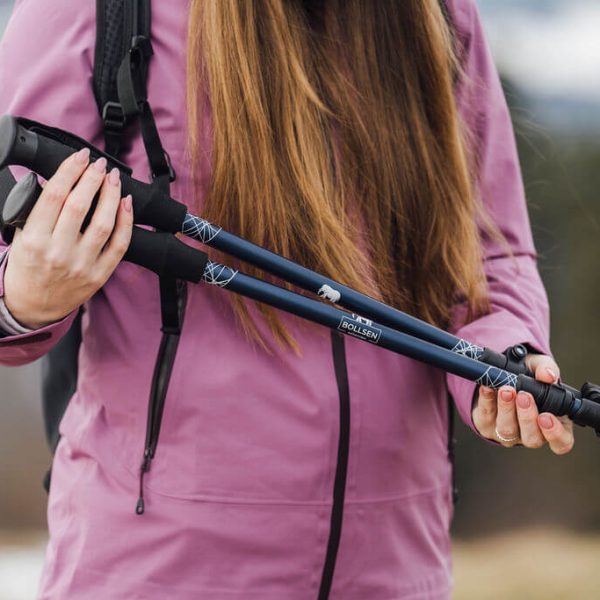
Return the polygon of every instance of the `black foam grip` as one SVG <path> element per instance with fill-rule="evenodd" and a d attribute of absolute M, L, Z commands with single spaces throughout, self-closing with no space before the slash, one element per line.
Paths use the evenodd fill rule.
<path fill-rule="evenodd" d="M 208 259 L 206 253 L 191 247 L 177 239 L 174 235 L 164 232 L 155 232 L 143 229 L 139 227 L 134 227 L 129 248 L 123 259 L 137 264 L 154 272 L 161 277 L 170 277 L 198 283 L 201 279 Z"/>
<path fill-rule="evenodd" d="M 548 384 L 534 379 L 525 375 L 519 375 L 517 381 L 516 391 L 526 391 L 532 395 L 540 412 L 549 412 L 557 416 L 567 415 L 572 416 L 575 411 L 579 401 L 574 396 L 570 390 L 559 384 Z"/>
<path fill-rule="evenodd" d="M 6 114 L 0 120 L 0 166 L 15 165 L 23 166 L 37 173 L 46 179 L 52 177 L 62 162 L 75 151 L 75 148 L 55 139 L 28 129 L 15 118 Z M 133 199 L 134 219 L 136 223 L 151 226 L 164 231 L 180 232 L 187 211 L 186 207 L 159 190 L 156 186 L 133 179 L 116 159 L 107 156 L 108 168 L 117 167 L 121 170 L 122 195 L 131 194 Z M 92 159 L 106 154 L 89 144 Z M 29 123 L 26 119 L 22 123 Z"/>
<path fill-rule="evenodd" d="M 35 174 L 31 172 L 16 183 L 5 199 L 1 217 L 3 224 L 17 228 L 22 228 L 41 193 L 42 189 Z"/>
<path fill-rule="evenodd" d="M 201 280 L 207 260 L 207 254 L 187 245 L 179 240 L 172 234 L 165 232 L 154 232 L 134 226 L 129 247 L 124 259 L 151 270 L 160 276 L 197 282 Z M 30 213 L 42 190 L 34 173 L 30 173 L 13 186 L 4 203 L 1 216 L 3 236 L 12 235 L 15 227 L 19 228 L 23 227 Z M 93 215 L 94 205 L 86 217 L 82 232 Z"/>
<path fill-rule="evenodd" d="M 591 399 L 581 397 L 581 392 L 570 387 L 560 384 L 549 384 L 538 381 L 520 374 L 517 381 L 516 390 L 531 393 L 540 412 L 549 412 L 557 416 L 567 415 L 577 424 L 583 426 L 589 426 L 600 432 L 600 403 Z"/>
<path fill-rule="evenodd" d="M 134 179 L 125 173 L 121 172 L 122 195 L 132 194 L 135 223 L 152 226 L 164 231 L 175 232 L 181 231 L 183 221 L 187 213 L 186 207 L 158 189 L 158 187 L 147 184 Z M 38 136 L 38 147 L 31 165 L 24 165 L 46 178 L 53 175 L 62 161 L 73 152 L 71 148 L 53 140 Z M 108 168 L 115 166 L 109 163 Z"/>

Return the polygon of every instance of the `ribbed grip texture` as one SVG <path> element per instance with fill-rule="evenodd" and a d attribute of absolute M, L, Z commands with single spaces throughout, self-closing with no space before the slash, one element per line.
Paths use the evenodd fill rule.
<path fill-rule="evenodd" d="M 106 101 L 118 101 L 116 81 L 116 74 L 126 49 L 123 32 L 124 14 L 123 16 L 124 6 L 123 0 L 96 0 L 96 17 L 97 27 L 94 70 L 94 94 L 101 114 Z"/>

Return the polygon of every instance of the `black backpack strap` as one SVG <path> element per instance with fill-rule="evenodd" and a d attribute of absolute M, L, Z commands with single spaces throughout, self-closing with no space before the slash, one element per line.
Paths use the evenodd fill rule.
<path fill-rule="evenodd" d="M 96 63 L 94 73 L 94 86 L 97 102 L 105 126 L 106 151 L 110 154 L 118 154 L 122 149 L 123 139 L 127 124 L 139 118 L 141 133 L 149 163 L 151 180 L 165 193 L 169 193 L 170 184 L 176 176 L 168 154 L 162 145 L 147 95 L 148 64 L 153 53 L 151 42 L 151 11 L 150 0 L 97 0 L 97 22 Z M 140 470 L 140 494 L 136 509 L 137 514 L 144 513 L 143 483 L 144 475 L 149 469 L 156 450 L 166 395 L 178 344 L 185 305 L 185 284 L 170 278 L 160 278 L 161 325 L 162 337 L 155 365 L 148 407 L 148 419 L 143 458 Z"/>
<path fill-rule="evenodd" d="M 168 185 L 176 176 L 168 154 L 162 146 L 153 115 L 147 97 L 148 64 L 153 52 L 151 41 L 151 11 L 150 0 L 97 0 L 97 31 L 94 76 L 94 91 L 99 110 L 103 118 L 107 153 L 117 156 L 121 150 L 124 134 L 128 124 L 137 117 L 140 121 L 142 136 L 150 167 L 150 176 L 164 191 L 168 191 Z"/>
<path fill-rule="evenodd" d="M 126 50 L 126 42 L 132 35 L 125 36 L 124 27 L 125 6 L 123 0 L 96 0 L 96 39 L 93 78 L 93 88 L 99 112 L 103 120 L 105 139 L 105 148 L 108 153 L 116 157 L 120 154 L 122 138 L 126 123 L 119 105 L 117 86 L 117 72 Z"/>
<path fill-rule="evenodd" d="M 93 77 L 93 90 L 105 130 L 105 152 L 114 159 L 122 155 L 124 138 L 128 125 L 139 117 L 142 137 L 148 157 L 152 179 L 165 193 L 169 193 L 170 182 L 176 178 L 168 156 L 162 145 L 147 97 L 146 86 L 149 60 L 152 55 L 150 39 L 151 23 L 150 0 L 96 0 L 97 33 Z M 148 408 L 149 422 L 146 447 L 151 450 L 144 472 L 148 470 L 157 445 L 163 407 L 179 337 L 185 304 L 185 283 L 169 279 L 160 279 L 162 338 L 156 362 Z M 78 348 L 81 340 L 80 326 L 78 320 L 65 336 L 60 345 L 52 349 L 44 358 L 45 365 L 42 390 L 45 422 L 50 445 L 55 448 L 60 420 L 76 385 Z M 62 139 L 63 132 L 36 123 L 44 132 L 76 148 L 82 147 L 88 143 L 74 136 Z M 119 167 L 130 172 L 127 166 L 120 162 Z M 46 478 L 46 488 L 49 483 L 49 474 Z"/>

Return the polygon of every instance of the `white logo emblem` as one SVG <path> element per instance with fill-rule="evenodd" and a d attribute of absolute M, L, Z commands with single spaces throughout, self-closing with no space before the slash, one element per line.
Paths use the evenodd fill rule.
<path fill-rule="evenodd" d="M 353 317 L 356 321 L 358 323 L 369 326 L 372 326 L 372 321 L 368 319 L 355 314 L 353 314 Z"/>
<path fill-rule="evenodd" d="M 340 292 L 325 284 L 319 289 L 318 294 L 321 298 L 324 298 L 328 300 L 333 303 L 337 303 L 340 300 L 341 296 Z"/>

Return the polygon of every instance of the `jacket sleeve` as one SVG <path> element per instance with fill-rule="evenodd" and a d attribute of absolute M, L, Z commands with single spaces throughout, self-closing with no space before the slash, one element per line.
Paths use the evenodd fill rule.
<path fill-rule="evenodd" d="M 0 338 L 10 334 L 17 334 L 28 333 L 32 331 L 32 329 L 23 326 L 17 322 L 9 311 L 7 307 L 2 293 L 0 293 Z M 5 270 L 5 261 L 9 253 L 7 248 L 0 252 L 0 270 Z"/>
<path fill-rule="evenodd" d="M 68 130 L 96 144 L 102 144 L 102 126 L 93 93 L 92 78 L 95 37 L 95 0 L 81 0 L 75 3 L 70 0 L 17 0 L 0 45 L 0 115 L 8 114 L 25 117 Z M 33 361 L 48 351 L 66 332 L 78 311 L 74 311 L 61 321 L 31 332 L 15 335 L 0 334 L 0 365 L 18 365 Z M 17 180 L 28 171 L 19 167 L 10 167 Z M 3 296 L 3 283 L 5 260 L 0 268 L 0 297 Z M 6 244 L 0 239 L 0 254 L 7 250 Z"/>
<path fill-rule="evenodd" d="M 494 65 L 474 0 L 453 0 L 449 5 L 464 69 L 457 90 L 459 112 L 471 135 L 478 180 L 478 194 L 485 210 L 499 228 L 507 243 L 502 243 L 483 234 L 485 270 L 488 282 L 491 313 L 465 325 L 464 307 L 456 307 L 453 333 L 468 341 L 500 351 L 518 343 L 527 344 L 540 353 L 550 354 L 549 337 L 549 311 L 547 297 L 537 269 L 535 250 L 527 210 L 524 190 L 511 120 L 497 71 Z M 476 385 L 474 383 L 449 374 L 446 383 L 464 422 L 475 430 L 471 415 Z"/>

